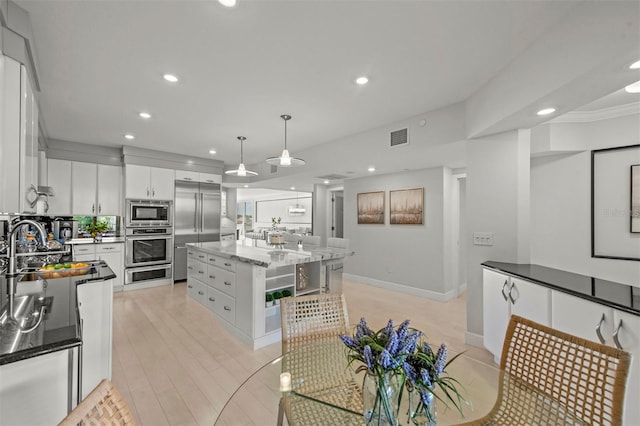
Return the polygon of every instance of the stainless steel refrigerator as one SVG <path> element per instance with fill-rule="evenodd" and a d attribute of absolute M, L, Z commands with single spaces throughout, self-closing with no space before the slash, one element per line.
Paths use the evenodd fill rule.
<path fill-rule="evenodd" d="M 180 181 L 176 181 L 175 187 L 174 220 L 174 281 L 183 280 L 187 278 L 187 256 L 186 243 L 216 241 L 220 241 L 220 224 L 221 198 L 220 185 L 216 184 Z"/>

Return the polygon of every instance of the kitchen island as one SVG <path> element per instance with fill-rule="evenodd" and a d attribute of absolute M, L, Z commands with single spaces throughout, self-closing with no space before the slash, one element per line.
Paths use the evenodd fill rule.
<path fill-rule="evenodd" d="M 41 324 L 31 333 L 13 335 L 5 333 L 0 335 L 0 424 L 54 424 L 60 421 L 77 402 L 91 391 L 103 377 L 111 377 L 112 292 L 114 273 L 104 261 L 92 261 L 90 266 L 74 275 L 74 271 L 59 272 L 60 278 L 41 279 L 43 274 L 23 274 L 17 284 L 15 303 L 16 318 L 21 320 L 27 326 L 37 318 L 40 305 L 47 308 Z M 0 305 L 4 308 L 0 314 L 0 334 L 7 320 L 7 307 L 6 280 L 1 277 L 2 293 L 0 297 Z"/>
<path fill-rule="evenodd" d="M 248 246 L 231 242 L 188 243 L 187 295 L 212 311 L 229 332 L 255 349 L 277 342 L 281 339 L 279 298 L 289 296 L 296 296 L 331 291 L 326 286 L 326 266 L 353 254 L 351 250 L 331 247 L 315 247 L 311 249 L 294 250 L 279 248 Z"/>

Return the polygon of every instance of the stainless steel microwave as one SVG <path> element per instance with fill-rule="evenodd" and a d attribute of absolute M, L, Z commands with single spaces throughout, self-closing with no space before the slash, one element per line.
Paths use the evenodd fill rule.
<path fill-rule="evenodd" d="M 168 200 L 140 200 L 126 199 L 125 223 L 125 227 L 131 228 L 134 227 L 143 227 L 172 226 L 172 201 Z"/>

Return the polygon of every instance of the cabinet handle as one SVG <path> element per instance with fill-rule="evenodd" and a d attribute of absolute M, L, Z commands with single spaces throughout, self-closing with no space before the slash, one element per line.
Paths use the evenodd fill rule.
<path fill-rule="evenodd" d="M 193 285 L 188 285 L 188 288 L 193 288 Z"/>
<path fill-rule="evenodd" d="M 204 292 L 202 291 L 198 291 L 199 296 L 200 295 L 204 295 Z"/>
<path fill-rule="evenodd" d="M 212 262 L 216 262 L 216 259 L 214 258 L 209 258 L 209 261 Z"/>
<path fill-rule="evenodd" d="M 215 181 L 210 179 L 206 179 L 205 182 L 210 183 L 215 183 Z"/>
<path fill-rule="evenodd" d="M 215 302 L 215 298 L 209 297 L 208 300 L 212 302 Z"/>
<path fill-rule="evenodd" d="M 198 273 L 204 275 L 204 271 L 199 270 Z"/>
<path fill-rule="evenodd" d="M 228 267 L 233 266 L 229 263 L 225 262 L 224 265 Z"/>
<path fill-rule="evenodd" d="M 150 194 L 149 188 L 147 187 L 146 191 L 146 195 L 149 196 Z"/>
<path fill-rule="evenodd" d="M 155 197 L 155 188 L 152 188 L 152 197 Z"/>
<path fill-rule="evenodd" d="M 514 288 L 515 288 L 517 293 L 518 289 L 515 287 L 515 283 L 512 282 L 511 286 L 509 290 L 509 294 L 508 295 L 510 300 L 512 304 L 516 304 L 515 303 L 517 299 L 513 297 L 512 293 Z"/>
<path fill-rule="evenodd" d="M 193 270 L 193 266 L 188 266 L 188 268 L 186 269 Z"/>
<path fill-rule="evenodd" d="M 224 308 L 224 310 L 229 311 L 231 311 L 231 308 L 229 306 L 225 305 Z"/>
<path fill-rule="evenodd" d="M 203 255 L 198 255 L 198 258 L 202 259 L 206 256 Z"/>
<path fill-rule="evenodd" d="M 214 281 L 216 277 L 213 275 L 209 275 L 210 280 L 211 279 L 214 279 Z"/>
<path fill-rule="evenodd" d="M 507 301 L 508 303 L 508 297 L 505 293 L 505 288 L 508 284 L 508 282 L 509 281 L 505 280 L 504 284 L 503 284 L 501 292 L 504 299 L 506 303 Z"/>
<path fill-rule="evenodd" d="M 617 326 L 613 333 L 613 340 L 617 348 L 622 350 L 623 348 L 620 342 L 618 337 L 620 329 L 622 328 L 622 324 L 623 322 L 621 318 Z"/>
<path fill-rule="evenodd" d="M 605 321 L 605 314 L 603 313 L 601 318 L 595 329 L 596 333 L 597 336 L 601 344 L 605 344 L 605 340 L 602 334 L 601 329 L 602 325 Z"/>
<path fill-rule="evenodd" d="M 189 181 L 194 180 L 191 178 L 187 177 L 183 177 L 184 180 Z"/>
<path fill-rule="evenodd" d="M 92 203 L 92 213 L 95 212 L 95 203 Z"/>
<path fill-rule="evenodd" d="M 98 212 L 101 213 L 101 203 L 99 203 L 98 206 Z"/>
<path fill-rule="evenodd" d="M 224 284 L 228 286 L 231 286 L 231 283 L 227 281 L 224 281 Z"/>

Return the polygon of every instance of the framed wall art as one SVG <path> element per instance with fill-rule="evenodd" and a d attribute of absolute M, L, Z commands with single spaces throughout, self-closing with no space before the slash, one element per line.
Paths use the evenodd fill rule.
<path fill-rule="evenodd" d="M 640 261 L 640 145 L 619 147 L 591 151 L 591 251 L 592 257 Z"/>
<path fill-rule="evenodd" d="M 640 164 L 636 164 L 631 166 L 631 171 L 630 173 L 631 177 L 630 206 L 631 204 L 630 225 L 630 231 L 633 233 L 640 233 Z"/>
<path fill-rule="evenodd" d="M 424 206 L 424 188 L 414 188 L 412 189 L 390 190 L 390 224 L 423 224 Z"/>
<path fill-rule="evenodd" d="M 357 224 L 385 224 L 385 191 L 378 191 L 376 192 L 357 193 Z"/>

